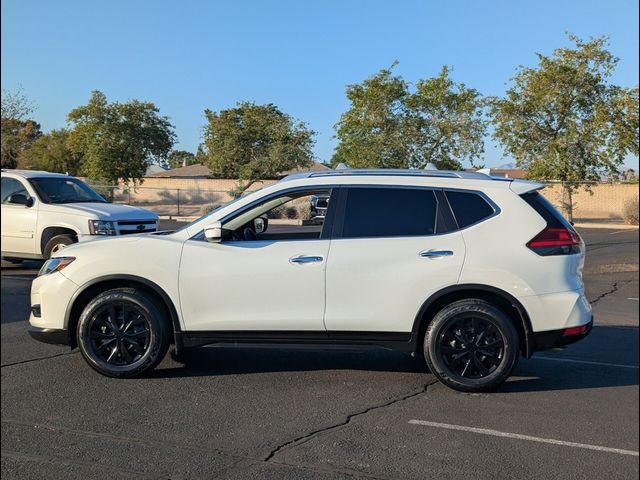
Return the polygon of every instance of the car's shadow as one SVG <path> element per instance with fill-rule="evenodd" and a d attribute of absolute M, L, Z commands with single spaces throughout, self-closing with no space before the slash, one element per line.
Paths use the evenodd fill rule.
<path fill-rule="evenodd" d="M 157 369 L 149 373 L 149 376 L 158 378 L 171 377 L 210 376 L 284 372 L 299 372 L 333 370 L 355 370 L 384 372 L 429 373 L 428 369 L 423 361 L 400 352 L 387 350 L 380 348 L 368 348 L 346 349 L 293 347 L 265 346 L 220 346 L 204 347 L 185 350 L 178 360 L 166 361 Z"/>
<path fill-rule="evenodd" d="M 279 372 L 286 373 L 333 370 L 347 370 L 412 374 L 416 373 L 429 374 L 429 370 L 421 359 L 398 352 L 378 348 L 355 350 L 278 348 L 278 347 L 219 346 L 211 348 L 190 349 L 180 358 L 180 362 L 168 360 L 148 376 L 154 378 L 236 375 Z M 510 380 L 498 389 L 499 393 L 569 390 L 638 385 L 638 369 L 552 360 L 575 358 L 593 362 L 632 365 L 637 365 L 638 351 L 638 327 L 623 328 L 607 326 L 595 326 L 592 333 L 584 343 L 593 343 L 596 347 L 588 350 L 582 349 L 576 351 L 580 356 L 572 354 L 570 348 L 558 354 L 544 354 L 549 360 L 532 359 L 521 360 Z M 624 356 L 615 356 L 620 346 L 624 347 Z M 595 352 L 598 356 L 586 357 L 586 352 Z M 634 363 L 629 358 L 636 358 Z"/>
<path fill-rule="evenodd" d="M 1 264 L 1 268 L 3 272 L 8 272 L 20 270 L 33 270 L 33 275 L 37 274 L 38 270 L 39 270 L 44 262 L 43 260 L 25 260 L 21 262 L 12 263 L 2 260 Z"/>

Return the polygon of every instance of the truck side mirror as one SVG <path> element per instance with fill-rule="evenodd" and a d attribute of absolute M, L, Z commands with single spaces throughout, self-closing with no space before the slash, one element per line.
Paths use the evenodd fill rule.
<path fill-rule="evenodd" d="M 15 193 L 10 195 L 8 199 L 8 204 L 22 205 L 27 207 L 31 207 L 34 203 L 33 198 L 24 194 L 20 193 Z"/>

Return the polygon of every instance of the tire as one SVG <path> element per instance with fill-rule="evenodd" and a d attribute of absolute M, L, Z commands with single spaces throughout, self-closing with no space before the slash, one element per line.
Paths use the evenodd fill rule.
<path fill-rule="evenodd" d="M 25 259 L 14 257 L 2 257 L 2 261 L 3 261 L 14 264 L 21 264 L 24 260 Z"/>
<path fill-rule="evenodd" d="M 72 235 L 68 234 L 61 234 L 53 237 L 48 241 L 44 249 L 43 255 L 45 259 L 50 259 L 52 254 L 56 253 L 65 247 L 76 242 Z"/>
<path fill-rule="evenodd" d="M 169 320 L 165 312 L 154 300 L 143 293 L 131 288 L 118 288 L 101 293 L 86 306 L 80 317 L 77 328 L 78 345 L 84 358 L 93 369 L 106 376 L 120 378 L 129 378 L 139 376 L 155 368 L 167 353 L 170 339 Z M 113 323 L 110 318 L 116 318 Z"/>
<path fill-rule="evenodd" d="M 431 371 L 442 383 L 456 390 L 466 392 L 480 392 L 491 391 L 506 381 L 516 365 L 519 357 L 519 339 L 517 331 L 510 317 L 497 307 L 485 301 L 477 299 L 466 299 L 452 303 L 438 312 L 430 323 L 425 333 L 423 346 L 425 359 Z"/>

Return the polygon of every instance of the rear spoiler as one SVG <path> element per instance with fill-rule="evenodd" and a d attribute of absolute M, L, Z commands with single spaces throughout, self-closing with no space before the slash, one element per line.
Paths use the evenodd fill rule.
<path fill-rule="evenodd" d="M 513 179 L 510 184 L 510 189 L 515 193 L 519 195 L 539 190 L 545 188 L 546 184 L 538 182 L 518 179 Z"/>

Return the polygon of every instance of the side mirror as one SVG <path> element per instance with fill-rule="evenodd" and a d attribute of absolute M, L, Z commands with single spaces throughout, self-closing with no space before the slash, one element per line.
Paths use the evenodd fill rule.
<path fill-rule="evenodd" d="M 257 218 L 254 221 L 254 229 L 257 235 L 265 232 L 267 230 L 268 224 L 268 218 L 262 216 Z"/>
<path fill-rule="evenodd" d="M 8 199 L 8 203 L 11 204 L 22 205 L 30 208 L 33 204 L 33 198 L 24 194 L 20 193 L 15 193 L 10 195 Z"/>
<path fill-rule="evenodd" d="M 207 242 L 214 243 L 220 243 L 222 239 L 222 226 L 220 222 L 216 222 L 204 228 L 204 235 Z"/>

